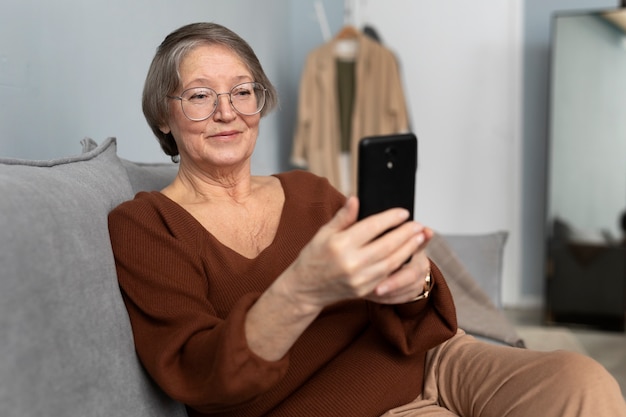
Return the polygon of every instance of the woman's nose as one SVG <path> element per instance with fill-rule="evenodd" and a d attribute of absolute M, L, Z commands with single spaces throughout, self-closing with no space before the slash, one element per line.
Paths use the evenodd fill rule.
<path fill-rule="evenodd" d="M 230 119 L 234 118 L 235 111 L 232 106 L 230 97 L 230 93 L 218 93 L 216 100 L 216 109 L 214 113 L 214 117 L 217 117 L 221 119 Z M 226 101 L 223 100 L 221 96 L 225 96 L 223 97 L 226 98 Z"/>

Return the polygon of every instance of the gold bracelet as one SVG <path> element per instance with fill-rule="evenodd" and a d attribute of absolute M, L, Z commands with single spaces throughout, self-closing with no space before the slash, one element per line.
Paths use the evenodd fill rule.
<path fill-rule="evenodd" d="M 424 288 L 422 293 L 416 297 L 410 300 L 410 302 L 414 302 L 420 300 L 428 298 L 430 294 L 430 292 L 432 288 L 432 280 L 430 272 L 430 270 L 428 274 L 425 278 Z"/>

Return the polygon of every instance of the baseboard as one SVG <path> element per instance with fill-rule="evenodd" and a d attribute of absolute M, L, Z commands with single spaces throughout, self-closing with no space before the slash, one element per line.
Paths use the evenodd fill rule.
<path fill-rule="evenodd" d="M 542 297 L 538 296 L 519 296 L 514 300 L 506 300 L 503 302 L 504 308 L 513 309 L 543 310 L 544 304 Z"/>

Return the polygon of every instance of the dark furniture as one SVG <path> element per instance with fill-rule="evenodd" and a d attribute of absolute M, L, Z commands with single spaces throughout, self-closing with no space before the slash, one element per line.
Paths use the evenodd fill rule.
<path fill-rule="evenodd" d="M 554 239 L 549 245 L 546 291 L 546 322 L 551 323 L 561 323 L 589 325 L 603 329 L 624 331 L 626 320 L 626 271 L 625 267 L 626 247 L 618 245 L 612 245 L 568 242 Z"/>

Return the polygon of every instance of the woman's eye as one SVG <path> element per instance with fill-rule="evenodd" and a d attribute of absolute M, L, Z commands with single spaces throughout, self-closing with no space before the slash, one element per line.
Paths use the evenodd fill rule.
<path fill-rule="evenodd" d="M 201 102 L 209 100 L 213 95 L 210 91 L 204 90 L 196 90 L 198 91 L 193 91 L 189 92 L 189 94 L 187 98 L 188 101 L 197 102 Z"/>
<path fill-rule="evenodd" d="M 232 93 L 236 96 L 239 97 L 245 97 L 251 94 L 251 91 L 247 89 L 239 89 Z"/>

